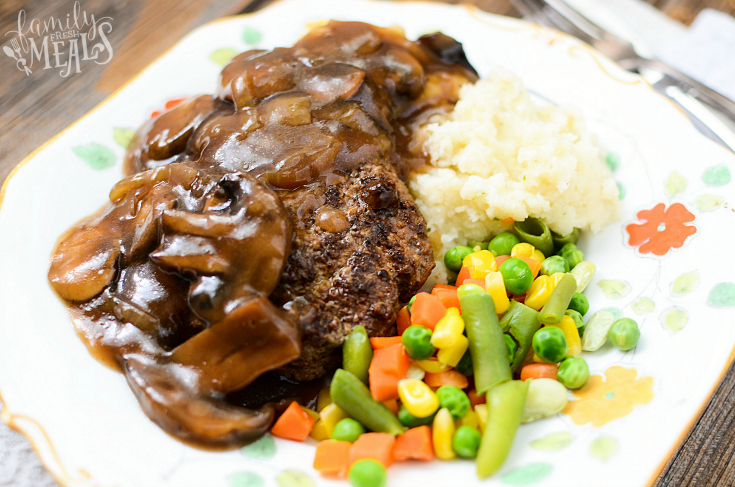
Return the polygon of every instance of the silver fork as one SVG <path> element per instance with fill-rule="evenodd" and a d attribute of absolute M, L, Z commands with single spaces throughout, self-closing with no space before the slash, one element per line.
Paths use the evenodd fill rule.
<path fill-rule="evenodd" d="M 584 16 L 561 0 L 511 0 L 524 17 L 546 26 L 558 29 L 576 37 L 591 45 L 625 69 L 639 74 L 651 84 L 655 90 L 672 100 L 685 112 L 698 130 L 708 137 L 735 153 L 735 144 L 735 102 L 684 74 L 660 61 L 648 50 L 643 46 L 633 44 L 605 30 Z M 715 115 L 711 110 L 716 111 L 720 116 Z M 720 117 L 724 117 L 728 122 L 723 121 Z"/>

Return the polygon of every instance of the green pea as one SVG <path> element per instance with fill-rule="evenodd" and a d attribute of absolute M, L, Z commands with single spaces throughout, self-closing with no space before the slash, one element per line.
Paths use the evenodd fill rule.
<path fill-rule="evenodd" d="M 489 244 L 488 242 L 476 241 L 469 241 L 467 246 L 471 248 L 474 251 L 477 246 L 481 249 L 479 250 L 488 250 L 488 246 Z"/>
<path fill-rule="evenodd" d="M 458 420 L 465 416 L 471 405 L 469 398 L 462 390 L 455 386 L 446 385 L 439 388 L 436 393 L 439 400 L 440 408 L 447 408 L 451 414 L 453 419 Z"/>
<path fill-rule="evenodd" d="M 580 337 L 583 335 L 585 327 L 585 323 L 583 318 L 581 314 L 577 311 L 572 309 L 567 309 L 565 314 L 571 317 L 574 321 L 578 332 Z"/>
<path fill-rule="evenodd" d="M 504 334 L 505 341 L 507 346 L 509 362 L 513 363 L 518 346 L 514 339 L 508 334 Z"/>
<path fill-rule="evenodd" d="M 381 463 L 373 459 L 362 459 L 357 461 L 350 467 L 348 477 L 350 482 L 353 487 L 385 487 L 388 477 L 386 467 Z"/>
<path fill-rule="evenodd" d="M 345 441 L 353 443 L 363 434 L 366 432 L 365 428 L 358 422 L 350 418 L 344 418 L 337 423 L 334 428 L 331 437 L 333 440 Z"/>
<path fill-rule="evenodd" d="M 431 345 L 432 330 L 426 327 L 418 325 L 411 325 L 403 332 L 401 340 L 406 352 L 411 359 L 416 360 L 425 360 L 431 357 L 437 349 Z"/>
<path fill-rule="evenodd" d="M 468 246 L 457 246 L 447 251 L 444 257 L 444 262 L 448 270 L 455 272 L 459 272 L 462 266 L 463 261 L 466 256 L 473 253 L 473 249 Z"/>
<path fill-rule="evenodd" d="M 585 360 L 580 357 L 567 357 L 560 365 L 557 374 L 557 380 L 570 389 L 577 389 L 583 386 L 587 381 L 589 377 L 589 369 Z"/>
<path fill-rule="evenodd" d="M 481 293 L 485 293 L 485 290 L 480 286 L 476 284 L 464 284 L 459 286 L 457 290 L 457 294 L 460 299 L 465 295 Z"/>
<path fill-rule="evenodd" d="M 559 250 L 558 255 L 565 259 L 568 263 L 571 270 L 578 264 L 584 260 L 584 255 L 582 251 L 573 243 L 567 243 Z"/>
<path fill-rule="evenodd" d="M 563 331 L 559 328 L 555 326 L 547 326 L 538 330 L 534 335 L 532 341 L 532 346 L 535 353 L 542 361 L 549 363 L 557 363 L 564 359 L 566 355 L 568 345 Z"/>
<path fill-rule="evenodd" d="M 578 292 L 575 292 L 569 304 L 568 309 L 574 310 L 578 312 L 583 316 L 586 314 L 589 309 L 589 302 L 587 298 L 582 294 Z"/>
<path fill-rule="evenodd" d="M 533 274 L 526 262 L 517 258 L 511 258 L 504 261 L 499 268 L 501 274 L 507 291 L 515 295 L 521 295 L 527 292 L 533 282 Z"/>
<path fill-rule="evenodd" d="M 613 323 L 608 333 L 608 336 L 612 344 L 619 349 L 623 351 L 627 351 L 635 348 L 640 337 L 640 331 L 636 321 L 629 318 L 621 318 Z"/>
<path fill-rule="evenodd" d="M 455 367 L 455 370 L 468 377 L 473 375 L 474 373 L 471 355 L 469 348 L 465 352 L 462 357 L 458 363 Z"/>
<path fill-rule="evenodd" d="M 504 255 L 510 255 L 513 247 L 520 242 L 519 238 L 515 234 L 508 232 L 502 232 L 491 240 L 489 243 L 488 248 L 495 256 Z"/>
<path fill-rule="evenodd" d="M 552 275 L 559 272 L 564 273 L 569 272 L 570 270 L 568 262 L 563 258 L 557 255 L 555 255 L 546 258 L 542 263 L 540 270 L 540 274 L 545 275 Z"/>
<path fill-rule="evenodd" d="M 410 313 L 412 309 L 412 305 L 413 305 L 415 301 L 417 296 L 415 294 L 409 301 L 408 305 L 408 309 L 409 313 Z"/>
<path fill-rule="evenodd" d="M 432 425 L 435 413 L 425 418 L 419 418 L 412 415 L 406 408 L 403 404 L 399 407 L 398 416 L 398 420 L 405 426 L 409 428 L 414 428 L 419 426 L 428 425 Z"/>
<path fill-rule="evenodd" d="M 579 228 L 575 227 L 571 233 L 563 236 L 551 231 L 552 240 L 554 244 L 554 248 L 558 250 L 558 249 L 562 248 L 565 244 L 570 243 L 576 244 L 578 239 L 579 233 Z"/>
<path fill-rule="evenodd" d="M 461 457 L 470 459 L 476 457 L 482 438 L 479 431 L 469 426 L 465 425 L 458 428 L 456 431 L 452 441 L 452 446 L 456 454 Z"/>

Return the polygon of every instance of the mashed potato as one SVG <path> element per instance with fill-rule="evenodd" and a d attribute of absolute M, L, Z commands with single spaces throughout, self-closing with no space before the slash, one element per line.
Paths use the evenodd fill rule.
<path fill-rule="evenodd" d="M 409 178 L 409 188 L 428 224 L 438 260 L 452 247 L 473 240 L 483 241 L 509 228 L 513 221 L 520 221 L 530 216 L 541 218 L 558 234 L 567 234 L 575 227 L 596 233 L 619 216 L 618 187 L 603 161 L 595 139 L 587 130 L 578 111 L 552 105 L 542 106 L 532 100 L 519 79 L 510 72 L 498 69 L 487 79 L 462 87 L 456 109 L 441 121 L 427 125 L 421 134 L 431 157 L 430 167 L 425 172 L 415 173 Z M 439 274 L 444 266 L 438 266 Z"/>

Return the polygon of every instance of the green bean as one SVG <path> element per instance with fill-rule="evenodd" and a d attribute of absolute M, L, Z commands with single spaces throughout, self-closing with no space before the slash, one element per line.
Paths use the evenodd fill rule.
<path fill-rule="evenodd" d="M 475 380 L 475 384 L 478 395 L 483 395 L 494 386 L 500 383 L 511 379 L 511 372 L 507 352 L 507 346 L 500 326 L 492 297 L 487 293 L 461 294 L 460 302 L 471 354 Z"/>
<path fill-rule="evenodd" d="M 512 445 L 513 440 L 521 420 L 527 393 L 530 381 L 514 381 L 503 383 L 491 389 L 487 394 L 487 422 L 476 460 L 477 475 L 481 479 L 489 477 L 501 467 L 507 457 Z"/>
<path fill-rule="evenodd" d="M 576 244 L 579 234 L 579 229 L 575 227 L 571 233 L 563 236 L 551 231 L 552 240 L 554 244 L 554 247 L 557 251 L 567 243 L 572 243 Z"/>
<path fill-rule="evenodd" d="M 509 308 L 503 316 L 500 322 L 501 328 L 515 339 L 519 346 L 514 359 L 511 364 L 511 370 L 514 372 L 519 368 L 532 346 L 532 338 L 541 325 L 538 321 L 538 312 L 527 306 L 512 299 Z"/>
<path fill-rule="evenodd" d="M 402 434 L 405 430 L 395 415 L 383 404 L 374 400 L 366 386 L 354 374 L 342 369 L 337 369 L 330 386 L 330 392 L 333 402 L 343 410 L 351 417 L 372 431 L 398 435 Z"/>
<path fill-rule="evenodd" d="M 529 217 L 522 222 L 514 222 L 514 228 L 521 241 L 526 242 L 532 245 L 546 256 L 553 254 L 554 246 L 551 233 L 547 225 L 541 219 Z"/>
<path fill-rule="evenodd" d="M 577 285 L 575 278 L 571 274 L 567 273 L 559 282 L 546 303 L 541 310 L 538 317 L 539 321 L 544 324 L 556 324 L 560 322 L 565 312 L 568 308 L 571 300 L 576 291 Z"/>
<path fill-rule="evenodd" d="M 343 365 L 344 369 L 359 378 L 364 384 L 368 384 L 368 370 L 373 354 L 372 348 L 370 344 L 368 334 L 363 326 L 358 325 L 353 327 L 343 344 L 342 350 L 343 354 Z"/>

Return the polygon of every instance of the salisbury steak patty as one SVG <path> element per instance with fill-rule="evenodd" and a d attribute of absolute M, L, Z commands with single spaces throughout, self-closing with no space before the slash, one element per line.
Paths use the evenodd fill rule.
<path fill-rule="evenodd" d="M 283 374 L 298 380 L 308 380 L 322 375 L 340 363 L 339 347 L 354 325 L 364 325 L 371 337 L 389 335 L 398 310 L 424 283 L 434 266 L 431 243 L 427 240 L 425 223 L 405 185 L 397 176 L 392 166 L 383 159 L 377 159 L 363 164 L 338 184 L 313 187 L 281 197 L 285 206 L 292 216 L 295 228 L 291 251 L 280 283 L 271 296 L 273 301 L 284 306 L 302 331 L 302 357 L 280 370 Z M 345 229 L 337 232 L 323 229 L 316 220 L 325 209 L 344 213 L 347 222 Z M 342 219 L 337 212 L 333 218 Z"/>

